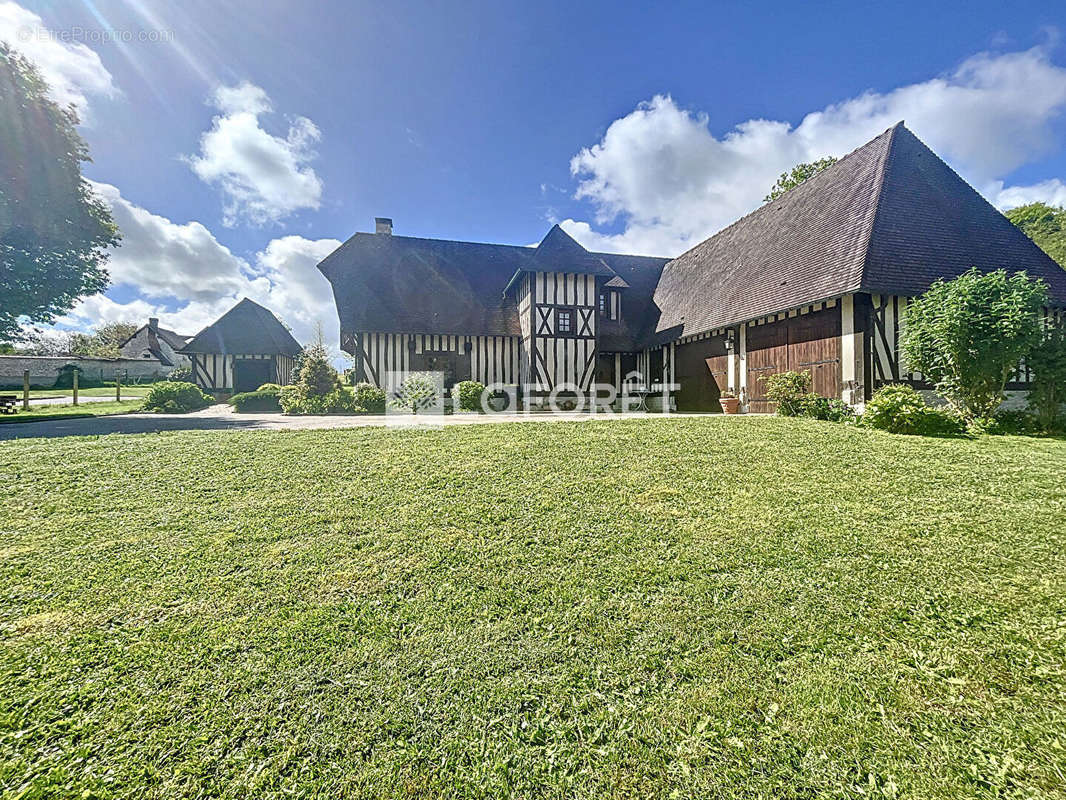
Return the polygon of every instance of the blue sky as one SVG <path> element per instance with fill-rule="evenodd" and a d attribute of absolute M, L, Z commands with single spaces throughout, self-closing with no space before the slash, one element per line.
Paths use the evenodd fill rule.
<path fill-rule="evenodd" d="M 63 320 L 62 327 L 86 328 L 101 321 L 160 314 L 171 327 L 192 333 L 245 294 L 268 304 L 306 341 L 317 321 L 335 343 L 336 322 L 329 291 L 313 264 L 356 230 L 371 230 L 374 215 L 393 216 L 396 234 L 529 244 L 537 241 L 556 220 L 591 248 L 674 255 L 756 206 L 778 172 L 799 160 L 846 153 L 900 118 L 1001 208 L 1032 199 L 1066 202 L 1066 49 L 1066 11 L 1046 2 L 740 4 L 310 2 L 302 4 L 77 0 L 38 2 L 0 0 L 0 34 L 39 63 L 60 98 L 77 103 L 94 162 L 84 170 L 112 206 L 127 242 L 112 260 L 115 285 L 105 298 L 91 298 Z"/>

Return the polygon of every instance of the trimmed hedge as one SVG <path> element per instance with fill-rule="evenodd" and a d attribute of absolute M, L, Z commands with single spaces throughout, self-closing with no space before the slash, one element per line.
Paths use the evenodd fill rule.
<path fill-rule="evenodd" d="M 212 403 L 213 399 L 207 395 L 198 387 L 191 383 L 170 381 L 163 381 L 153 385 L 146 396 L 141 410 L 166 413 L 183 413 L 201 409 Z"/>
<path fill-rule="evenodd" d="M 355 385 L 353 391 L 356 404 L 370 413 L 375 414 L 381 414 L 385 413 L 386 405 L 386 392 L 370 383 L 362 382 Z"/>
<path fill-rule="evenodd" d="M 353 394 L 345 388 L 339 387 L 324 395 L 310 393 L 307 386 L 300 384 L 283 387 L 280 394 L 280 404 L 283 411 L 288 414 L 314 415 L 333 414 L 355 414 L 366 413 L 366 409 L 358 405 Z"/>
<path fill-rule="evenodd" d="M 261 389 L 251 392 L 240 393 L 232 396 L 229 402 L 236 412 L 241 413 L 264 412 L 281 412 L 280 397 L 280 386 L 277 390 Z"/>

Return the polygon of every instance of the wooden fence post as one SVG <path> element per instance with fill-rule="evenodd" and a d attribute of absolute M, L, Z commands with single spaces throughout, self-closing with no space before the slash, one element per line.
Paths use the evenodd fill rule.
<path fill-rule="evenodd" d="M 78 405 L 79 386 L 78 369 L 72 370 L 73 403 L 74 407 Z"/>
<path fill-rule="evenodd" d="M 24 370 L 23 377 L 23 410 L 29 410 L 30 405 L 29 401 L 30 387 L 30 370 Z"/>
<path fill-rule="evenodd" d="M 117 369 L 115 373 L 116 393 L 116 401 L 121 401 L 121 374 Z"/>

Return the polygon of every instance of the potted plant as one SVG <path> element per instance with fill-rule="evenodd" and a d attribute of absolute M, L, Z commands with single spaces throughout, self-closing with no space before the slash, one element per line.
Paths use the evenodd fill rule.
<path fill-rule="evenodd" d="M 723 411 L 726 414 L 738 414 L 740 400 L 732 390 L 727 389 L 721 391 L 719 401 Z"/>

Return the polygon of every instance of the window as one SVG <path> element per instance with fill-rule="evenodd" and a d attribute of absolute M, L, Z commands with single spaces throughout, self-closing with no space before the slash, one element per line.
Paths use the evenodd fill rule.
<path fill-rule="evenodd" d="M 616 319 L 618 316 L 619 301 L 617 292 L 610 290 L 605 290 L 599 296 L 599 312 L 600 316 L 610 319 Z"/>
<path fill-rule="evenodd" d="M 574 332 L 574 310 L 570 308 L 558 308 L 556 311 L 556 322 L 555 331 L 557 336 L 572 336 Z"/>

